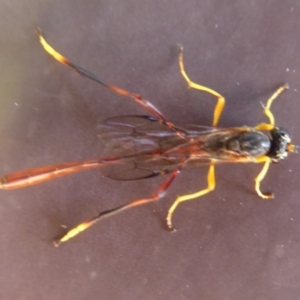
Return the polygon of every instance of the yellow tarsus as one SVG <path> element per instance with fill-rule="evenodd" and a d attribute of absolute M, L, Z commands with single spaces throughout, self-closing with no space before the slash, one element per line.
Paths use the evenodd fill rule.
<path fill-rule="evenodd" d="M 179 49 L 179 61 L 180 71 L 182 75 L 188 84 L 189 87 L 209 93 L 217 97 L 218 99 L 214 112 L 213 124 L 214 128 L 218 123 L 223 110 L 225 105 L 225 99 L 222 95 L 215 91 L 214 90 L 191 81 L 185 71 L 183 59 L 183 49 L 181 46 Z"/>
<path fill-rule="evenodd" d="M 267 102 L 267 104 L 264 111 L 265 113 L 269 118 L 272 125 L 275 125 L 275 120 L 273 115 L 270 110 L 273 102 L 284 90 L 289 88 L 288 84 L 286 83 L 279 88 L 277 90 L 269 99 Z"/>
<path fill-rule="evenodd" d="M 173 229 L 172 222 L 172 217 L 175 210 L 179 204 L 181 202 L 198 198 L 214 190 L 216 185 L 215 179 L 214 164 L 211 164 L 209 168 L 207 179 L 208 184 L 207 188 L 204 189 L 192 194 L 185 195 L 178 197 L 170 208 L 168 212 L 167 219 L 167 224 L 170 229 Z"/>
<path fill-rule="evenodd" d="M 270 165 L 272 161 L 271 160 L 270 158 L 264 157 L 265 164 L 264 165 L 261 171 L 255 179 L 255 189 L 258 195 L 264 199 L 270 199 L 274 197 L 274 195 L 272 194 L 265 194 L 261 192 L 260 188 L 260 184 L 262 180 L 263 180 L 267 173 Z"/>
<path fill-rule="evenodd" d="M 47 43 L 42 34 L 40 30 L 37 30 L 37 33 L 39 37 L 39 40 L 46 52 L 47 52 L 57 60 L 62 63 L 65 63 L 66 59 L 65 57 L 64 57 L 56 51 Z"/>

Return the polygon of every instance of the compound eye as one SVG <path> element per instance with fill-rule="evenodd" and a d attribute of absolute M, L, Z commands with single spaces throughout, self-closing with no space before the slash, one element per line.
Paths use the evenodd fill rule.
<path fill-rule="evenodd" d="M 290 138 L 288 133 L 284 131 L 281 131 L 280 133 L 280 137 L 288 142 L 290 142 L 291 139 Z"/>
<path fill-rule="evenodd" d="M 287 132 L 286 132 L 282 130 L 280 130 L 279 133 L 280 136 L 284 138 L 285 137 L 288 135 Z"/>
<path fill-rule="evenodd" d="M 291 140 L 291 139 L 288 132 L 284 129 L 279 127 L 275 128 L 271 131 L 272 138 L 276 139 L 276 136 L 289 143 Z"/>

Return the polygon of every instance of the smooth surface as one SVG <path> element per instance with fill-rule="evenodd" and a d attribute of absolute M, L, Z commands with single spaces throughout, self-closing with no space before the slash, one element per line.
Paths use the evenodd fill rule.
<path fill-rule="evenodd" d="M 43 51 L 34 32 L 35 27 L 40 26 L 51 45 L 79 65 L 93 71 L 108 82 L 141 94 L 151 101 L 172 121 L 210 125 L 215 99 L 209 95 L 188 89 L 179 72 L 176 48 L 178 42 L 184 46 L 186 70 L 191 79 L 215 89 L 226 97 L 227 101 L 219 126 L 255 125 L 266 120 L 261 106 L 280 84 L 288 81 L 290 88 L 274 103 L 273 110 L 277 124 L 288 129 L 295 143 L 299 145 L 300 79 L 300 6 L 299 1 L 145 1 L 44 1 L 8 1 L 0 0 L 0 174 L 61 162 L 97 157 L 101 147 L 97 138 L 96 126 L 104 119 L 115 115 L 146 114 L 136 104 L 80 77 L 55 61 Z M 98 210 L 109 209 L 133 199 L 150 195 L 165 178 L 131 182 L 119 182 L 104 178 L 96 169 L 24 189 L 0 192 L 0 299 L 20 299 L 73 299 L 138 299 L 279 300 L 299 300 L 300 248 L 299 156 L 291 155 L 284 161 L 272 167 L 262 185 L 264 191 L 274 191 L 276 199 L 263 202 L 254 192 L 254 179 L 262 166 L 246 164 L 221 166 L 216 169 L 217 190 L 201 199 L 180 205 L 174 216 L 175 234 L 169 233 L 164 222 L 168 209 L 176 196 L 197 191 L 206 185 L 206 168 L 183 171 L 166 197 L 159 203 L 133 209 L 103 222 L 56 249 L 50 241 L 66 231 L 60 225 L 71 227 L 96 214 Z"/>

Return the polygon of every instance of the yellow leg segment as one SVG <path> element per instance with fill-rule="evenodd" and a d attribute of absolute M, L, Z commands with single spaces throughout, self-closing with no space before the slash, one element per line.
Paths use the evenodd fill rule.
<path fill-rule="evenodd" d="M 191 200 L 202 196 L 214 190 L 216 184 L 215 179 L 214 164 L 211 164 L 209 168 L 207 179 L 208 184 L 207 188 L 193 194 L 186 195 L 182 196 L 179 196 L 170 208 L 168 212 L 167 219 L 166 217 L 168 227 L 172 230 L 174 230 L 172 223 L 172 217 L 175 210 L 179 204 L 180 203 L 184 201 Z"/>
<path fill-rule="evenodd" d="M 260 184 L 262 180 L 263 180 L 267 173 L 270 165 L 272 161 L 271 160 L 270 158 L 266 158 L 265 164 L 264 165 L 261 171 L 255 179 L 255 189 L 258 195 L 261 197 L 265 199 L 269 199 L 274 198 L 274 195 L 272 194 L 265 194 L 261 192 L 260 188 Z"/>
<path fill-rule="evenodd" d="M 65 242 L 74 237 L 85 230 L 91 226 L 96 222 L 92 221 L 88 221 L 80 224 L 74 228 L 68 231 L 63 237 L 58 240 L 54 241 L 53 243 L 55 247 L 58 247 L 60 244 L 61 243 Z"/>
<path fill-rule="evenodd" d="M 269 131 L 273 129 L 274 129 L 274 125 L 265 123 L 262 123 L 254 127 L 256 130 Z"/>
<path fill-rule="evenodd" d="M 183 55 L 183 49 L 181 46 L 179 49 L 179 61 L 180 71 L 182 75 L 187 82 L 189 87 L 209 93 L 217 97 L 218 101 L 216 106 L 214 112 L 213 126 L 217 126 L 220 117 L 222 113 L 223 109 L 225 105 L 225 98 L 217 92 L 209 88 L 195 83 L 190 80 L 186 73 L 184 68 Z"/>
<path fill-rule="evenodd" d="M 67 59 L 51 47 L 44 38 L 42 34 L 40 29 L 37 29 L 36 32 L 38 34 L 39 40 L 46 52 L 47 52 L 57 60 L 62 63 L 65 64 L 67 60 Z"/>
<path fill-rule="evenodd" d="M 269 118 L 270 124 L 263 123 L 256 126 L 255 129 L 258 130 L 270 130 L 274 128 L 275 124 L 275 119 L 271 111 L 271 106 L 273 102 L 284 90 L 289 88 L 288 84 L 286 83 L 276 90 L 276 92 L 268 99 L 267 104 L 264 108 L 264 114 Z"/>

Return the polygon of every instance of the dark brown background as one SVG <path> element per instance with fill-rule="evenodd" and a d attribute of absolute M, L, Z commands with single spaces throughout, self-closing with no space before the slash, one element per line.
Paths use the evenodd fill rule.
<path fill-rule="evenodd" d="M 152 101 L 170 120 L 210 125 L 215 100 L 208 95 L 187 89 L 178 67 L 176 48 L 177 43 L 184 45 L 187 72 L 193 80 L 216 89 L 226 97 L 227 104 L 219 126 L 253 125 L 266 120 L 261 105 L 281 83 L 288 82 L 290 87 L 272 107 L 278 124 L 288 128 L 295 141 L 299 145 L 300 69 L 300 1 L 197 1 L 164 0 L 156 1 L 119 0 L 101 1 L 51 1 L 41 0 L 8 1 L 0 0 L 0 174 L 60 162 L 96 157 L 101 147 L 96 135 L 96 125 L 104 119 L 116 115 L 146 113 L 136 104 L 78 76 L 49 57 L 42 49 L 34 32 L 35 27 L 41 27 L 50 44 L 78 64 L 89 69 L 108 81 L 134 92 L 139 92 Z M 61 223 L 70 227 L 92 216 L 99 210 L 111 208 L 133 199 L 149 195 L 162 182 L 163 178 L 134 182 L 118 182 L 103 177 L 98 170 L 80 173 L 25 189 L 0 192 L 0 299 L 133 299 L 288 300 L 299 299 L 300 247 L 299 156 L 291 155 L 286 161 L 273 166 L 263 184 L 263 190 L 271 190 L 277 195 L 274 201 L 263 201 L 255 194 L 253 180 L 262 166 L 246 164 L 217 167 L 217 190 L 202 199 L 181 205 L 174 215 L 174 223 L 178 230 L 174 235 L 167 231 L 164 220 L 169 207 L 177 195 L 194 192 L 205 186 L 206 169 L 185 170 L 163 201 L 134 209 L 105 221 L 57 249 L 52 246 L 51 239 L 64 232 Z"/>

